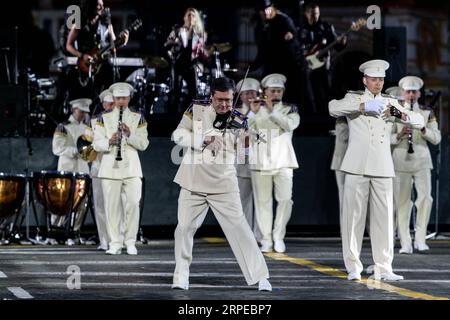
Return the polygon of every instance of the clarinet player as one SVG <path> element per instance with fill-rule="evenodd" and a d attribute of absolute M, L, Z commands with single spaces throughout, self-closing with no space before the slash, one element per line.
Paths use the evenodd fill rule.
<path fill-rule="evenodd" d="M 423 252 L 429 250 L 426 240 L 427 226 L 429 221 L 433 200 L 431 193 L 431 172 L 433 166 L 428 144 L 438 145 L 441 140 L 441 135 L 435 114 L 431 108 L 417 103 L 421 95 L 420 89 L 423 85 L 423 80 L 415 76 L 406 76 L 399 81 L 405 108 L 418 113 L 422 115 L 426 124 L 419 130 L 411 128 L 400 123 L 394 123 L 391 139 L 395 172 L 394 185 L 394 198 L 397 211 L 397 224 L 401 245 L 400 254 L 413 254 L 413 248 L 410 232 L 411 209 L 415 204 L 417 215 L 415 229 L 414 249 Z M 417 196 L 414 203 L 410 200 L 413 184 L 416 190 Z"/>
<path fill-rule="evenodd" d="M 113 84 L 109 89 L 113 94 L 114 108 L 103 113 L 98 119 L 94 133 L 93 145 L 95 150 L 103 153 L 98 176 L 102 179 L 102 186 L 105 203 L 105 209 L 107 220 L 107 227 L 110 238 L 109 249 L 105 252 L 112 255 L 120 254 L 124 246 L 129 255 L 137 255 L 135 244 L 139 225 L 139 206 L 142 190 L 142 171 L 138 151 L 144 151 L 148 145 L 147 121 L 141 113 L 133 111 L 128 107 L 133 87 L 127 83 L 120 82 Z M 124 221 L 125 229 L 123 236 L 120 231 L 121 221 Z M 122 190 L 124 194 L 124 204 L 120 205 Z"/>

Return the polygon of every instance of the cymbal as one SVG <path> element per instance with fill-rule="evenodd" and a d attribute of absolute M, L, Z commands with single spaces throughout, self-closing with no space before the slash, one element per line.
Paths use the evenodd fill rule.
<path fill-rule="evenodd" d="M 148 66 L 146 67 L 157 68 L 165 68 L 169 66 L 169 64 L 165 58 L 157 56 L 143 56 L 142 58 L 144 62 L 144 65 Z"/>
<path fill-rule="evenodd" d="M 214 43 L 210 45 L 206 46 L 206 50 L 207 50 L 209 54 L 211 54 L 215 51 L 218 51 L 219 53 L 223 53 L 227 52 L 232 49 L 232 45 L 228 42 L 224 43 Z"/>
<path fill-rule="evenodd" d="M 226 72 L 230 73 L 234 73 L 238 72 L 238 69 L 236 68 L 223 68 L 222 71 L 226 73 Z"/>

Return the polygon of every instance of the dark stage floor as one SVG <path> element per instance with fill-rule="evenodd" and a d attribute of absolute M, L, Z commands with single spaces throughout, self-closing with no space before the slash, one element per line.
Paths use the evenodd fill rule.
<path fill-rule="evenodd" d="M 173 240 L 150 241 L 147 245 L 138 246 L 139 256 L 120 255 L 110 256 L 96 250 L 94 246 L 0 246 L 0 300 L 40 299 L 51 300 L 59 299 L 64 300 L 80 299 L 85 300 L 110 299 L 132 300 L 139 299 L 153 300 L 158 299 L 170 300 L 174 299 L 263 300 L 341 300 L 345 300 L 450 299 L 450 240 L 429 240 L 431 250 L 428 254 L 395 255 L 393 271 L 404 276 L 406 280 L 399 282 L 380 282 L 372 280 L 365 274 L 360 282 L 347 281 L 342 259 L 340 239 L 334 238 L 287 238 L 287 254 L 265 254 L 273 287 L 273 292 L 258 292 L 256 285 L 248 288 L 227 243 L 222 238 L 201 238 L 196 240 L 190 280 L 190 291 L 174 290 L 170 288 L 174 266 Z M 67 281 L 75 279 L 76 273 L 68 273 L 68 269 L 80 272 L 81 289 L 68 289 Z M 363 247 L 362 259 L 366 268 L 371 263 L 370 243 L 366 240 Z M 77 285 L 74 281 L 68 281 L 72 286 Z"/>

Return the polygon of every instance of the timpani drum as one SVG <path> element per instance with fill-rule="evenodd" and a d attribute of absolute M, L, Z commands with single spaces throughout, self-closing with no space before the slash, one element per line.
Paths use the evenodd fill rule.
<path fill-rule="evenodd" d="M 55 215 L 62 216 L 66 216 L 75 211 L 88 193 L 90 188 L 91 180 L 88 174 L 82 173 L 63 171 L 42 171 L 38 172 L 33 172 L 33 178 L 32 176 L 33 186 L 37 199 L 43 205 L 46 210 Z"/>
<path fill-rule="evenodd" d="M 0 219 L 6 219 L 16 214 L 21 210 L 25 194 L 26 184 L 27 179 L 25 175 L 19 174 L 0 173 Z"/>

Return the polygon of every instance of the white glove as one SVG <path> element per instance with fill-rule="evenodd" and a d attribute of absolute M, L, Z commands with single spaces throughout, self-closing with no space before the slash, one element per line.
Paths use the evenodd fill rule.
<path fill-rule="evenodd" d="M 375 99 L 373 100 L 372 100 L 365 102 L 364 107 L 365 114 L 366 113 L 377 115 L 381 114 L 383 110 L 385 107 L 385 102 L 381 100 Z"/>
<path fill-rule="evenodd" d="M 205 147 L 205 149 L 207 149 L 211 151 L 213 156 L 215 156 L 222 148 L 223 144 L 223 140 L 222 136 L 209 136 L 205 138 L 205 144 L 207 144 Z"/>

